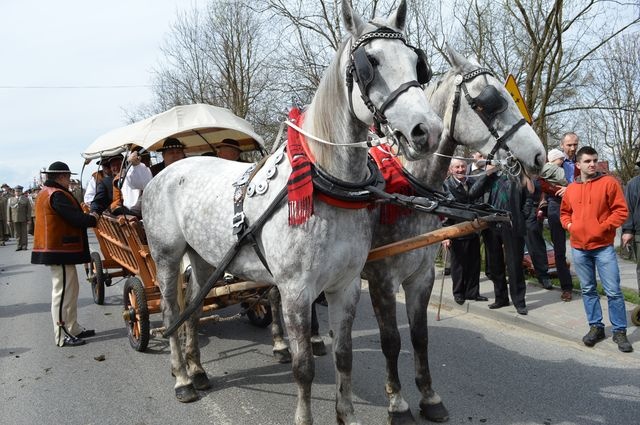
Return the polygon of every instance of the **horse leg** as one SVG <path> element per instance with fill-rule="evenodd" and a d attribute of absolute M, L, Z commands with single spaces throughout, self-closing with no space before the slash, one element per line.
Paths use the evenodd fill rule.
<path fill-rule="evenodd" d="M 180 257 L 176 259 L 171 254 L 167 253 L 167 255 L 160 255 L 156 256 L 157 278 L 161 291 L 163 300 L 161 304 L 163 313 L 165 327 L 169 327 L 179 315 L 180 311 L 178 303 L 178 285 L 178 273 Z M 181 402 L 191 402 L 198 399 L 198 395 L 189 378 L 187 373 L 185 360 L 183 355 L 178 332 L 174 332 L 169 338 L 171 355 L 171 371 L 176 380 L 174 388 L 176 398 Z"/>
<path fill-rule="evenodd" d="M 199 319 L 202 313 L 202 305 L 194 313 L 185 323 L 185 357 L 187 365 L 187 372 L 195 389 L 200 390 L 208 390 L 211 386 L 208 377 L 201 363 L 198 335 L 198 331 Z M 199 291 L 201 286 L 208 278 L 214 272 L 214 268 L 205 262 L 194 252 L 190 250 L 189 257 L 192 265 L 193 277 L 187 287 L 186 299 L 191 303 Z"/>
<path fill-rule="evenodd" d="M 303 294 L 285 294 L 281 298 L 283 306 L 285 324 L 287 328 L 292 354 L 292 364 L 293 376 L 297 386 L 297 402 L 295 420 L 295 425 L 312 425 L 311 403 L 311 387 L 315 372 L 315 368 L 310 339 L 310 332 L 311 300 Z"/>
<path fill-rule="evenodd" d="M 282 321 L 282 305 L 280 296 L 280 292 L 276 286 L 275 286 L 269 290 L 268 297 L 272 314 L 271 330 L 273 342 L 273 355 L 279 363 L 290 363 L 292 360 L 289 347 L 284 338 L 284 329 Z"/>
<path fill-rule="evenodd" d="M 311 341 L 313 353 L 316 356 L 323 356 L 327 354 L 326 346 L 323 339 L 319 334 L 319 323 L 317 315 L 316 306 L 316 302 L 314 302 L 311 307 L 312 311 L 311 324 Z"/>
<path fill-rule="evenodd" d="M 385 390 L 389 401 L 388 412 L 388 425 L 415 425 L 416 423 L 410 410 L 409 405 L 404 399 L 401 393 L 401 387 L 398 370 L 398 360 L 401 348 L 401 338 L 398 329 L 396 313 L 396 300 L 394 284 L 389 281 L 377 282 L 370 279 L 369 284 L 370 295 L 380 332 L 381 348 L 386 360 L 386 377 Z"/>
<path fill-rule="evenodd" d="M 404 285 L 406 297 L 406 307 L 410 327 L 411 339 L 414 351 L 414 358 L 416 373 L 415 382 L 421 394 L 420 409 L 421 416 L 430 421 L 437 422 L 446 422 L 449 418 L 449 414 L 440 397 L 432 388 L 432 382 L 428 362 L 428 335 L 427 308 L 434 281 L 434 269 L 432 266 L 426 274 L 422 275 L 420 279 Z"/>
<path fill-rule="evenodd" d="M 352 398 L 352 360 L 353 360 L 351 331 L 356 312 L 356 306 L 360 296 L 360 276 L 342 290 L 335 292 L 325 292 L 328 301 L 330 326 L 333 336 L 333 350 L 337 381 L 336 386 L 336 414 L 338 423 L 344 425 L 354 425 L 359 424 L 355 415 Z"/>

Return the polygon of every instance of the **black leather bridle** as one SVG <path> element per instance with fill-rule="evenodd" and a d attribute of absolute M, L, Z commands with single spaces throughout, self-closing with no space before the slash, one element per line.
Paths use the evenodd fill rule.
<path fill-rule="evenodd" d="M 496 143 L 491 151 L 487 156 L 488 161 L 492 159 L 499 149 L 503 149 L 510 157 L 510 150 L 506 142 L 515 134 L 517 130 L 525 124 L 526 120 L 523 118 L 516 123 L 508 130 L 500 136 L 494 126 L 494 122 L 497 115 L 505 111 L 508 105 L 507 100 L 503 98 L 495 87 L 491 85 L 487 85 L 477 97 L 471 97 L 467 89 L 466 84 L 481 75 L 486 75 L 495 76 L 488 68 L 479 68 L 463 75 L 458 74 L 455 78 L 456 90 L 454 99 L 453 108 L 449 131 L 449 136 L 454 140 L 454 132 L 457 114 L 460 109 L 460 103 L 461 91 L 463 91 L 468 104 L 473 109 L 483 122 L 491 134 L 496 139 Z"/>
<path fill-rule="evenodd" d="M 346 73 L 346 81 L 349 94 L 349 105 L 351 112 L 355 117 L 352 98 L 353 82 L 357 83 L 364 103 L 374 116 L 374 123 L 376 130 L 389 123 L 384 113 L 387 108 L 403 93 L 412 87 L 420 87 L 429 82 L 432 76 L 432 72 L 427 60 L 427 56 L 424 51 L 408 44 L 403 34 L 386 27 L 381 27 L 373 31 L 362 35 L 354 42 L 350 50 L 350 61 Z M 375 39 L 396 39 L 401 41 L 418 55 L 418 60 L 416 68 L 418 80 L 413 80 L 402 84 L 392 92 L 379 108 L 374 105 L 369 96 L 369 88 L 375 77 L 375 64 L 371 61 L 364 48 L 365 45 Z"/>

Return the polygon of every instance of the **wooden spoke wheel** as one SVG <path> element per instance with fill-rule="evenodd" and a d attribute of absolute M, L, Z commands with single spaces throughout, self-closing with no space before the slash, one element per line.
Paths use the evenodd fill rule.
<path fill-rule="evenodd" d="M 124 308 L 123 315 L 128 334 L 128 338 L 131 346 L 137 351 L 144 352 L 147 348 L 150 336 L 150 327 L 148 307 L 143 285 L 137 277 L 129 277 L 126 281 L 124 286 L 123 297 Z"/>
<path fill-rule="evenodd" d="M 638 306 L 634 308 L 631 313 L 631 319 L 634 325 L 639 326 L 640 326 L 640 306 Z"/>
<path fill-rule="evenodd" d="M 264 328 L 268 327 L 272 322 L 272 314 L 271 309 L 269 305 L 258 302 L 259 303 L 254 304 L 251 309 L 247 310 L 247 316 L 251 324 L 257 327 Z M 245 303 L 241 303 L 243 308 L 247 308 L 249 304 Z"/>
<path fill-rule="evenodd" d="M 102 261 L 99 252 L 92 252 L 90 256 L 91 260 L 89 266 L 87 279 L 91 285 L 93 298 L 95 304 L 102 305 L 104 304 L 105 287 L 105 275 L 103 269 Z"/>

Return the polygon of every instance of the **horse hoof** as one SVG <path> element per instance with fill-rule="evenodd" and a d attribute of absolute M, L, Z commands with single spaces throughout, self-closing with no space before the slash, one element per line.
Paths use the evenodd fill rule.
<path fill-rule="evenodd" d="M 320 340 L 312 342 L 312 350 L 314 355 L 317 356 L 323 356 L 327 354 L 326 346 L 325 346 L 324 342 L 321 338 Z"/>
<path fill-rule="evenodd" d="M 388 418 L 387 425 L 416 425 L 414 418 L 410 410 L 402 412 L 388 412 Z"/>
<path fill-rule="evenodd" d="M 286 349 L 274 350 L 273 349 L 273 354 L 277 361 L 279 363 L 283 364 L 292 362 L 292 359 L 291 354 L 288 348 L 284 348 Z"/>
<path fill-rule="evenodd" d="M 191 381 L 193 386 L 196 390 L 207 390 L 211 388 L 210 382 L 208 377 L 206 373 L 205 372 L 201 372 L 196 374 L 191 377 Z"/>
<path fill-rule="evenodd" d="M 199 398 L 197 393 L 192 383 L 187 385 L 175 388 L 175 395 L 178 401 L 183 403 L 187 403 L 195 401 Z"/>
<path fill-rule="evenodd" d="M 420 413 L 422 417 L 430 421 L 435 422 L 445 422 L 449 420 L 449 414 L 447 410 L 444 406 L 442 402 L 434 404 L 422 404 L 422 402 L 420 406 L 421 410 Z"/>

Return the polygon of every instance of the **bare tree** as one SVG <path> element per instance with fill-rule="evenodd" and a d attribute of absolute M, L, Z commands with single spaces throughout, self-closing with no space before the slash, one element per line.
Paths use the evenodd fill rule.
<path fill-rule="evenodd" d="M 598 104 L 599 108 L 586 111 L 580 115 L 589 129 L 589 143 L 598 146 L 599 150 L 617 172 L 623 181 L 630 179 L 634 173 L 635 163 L 640 155 L 640 33 L 627 34 L 614 41 L 607 49 L 600 52 L 599 59 L 590 64 L 589 74 L 592 90 L 584 91 L 585 103 Z"/>

